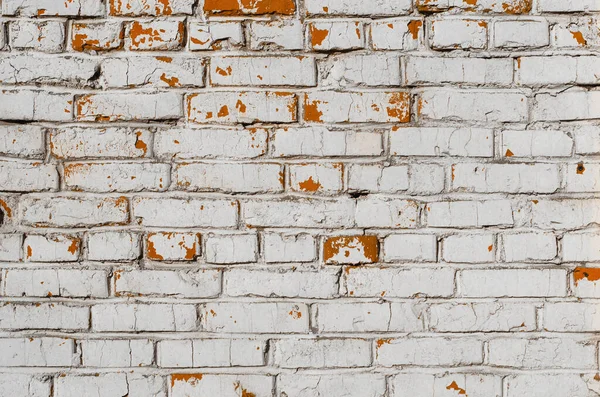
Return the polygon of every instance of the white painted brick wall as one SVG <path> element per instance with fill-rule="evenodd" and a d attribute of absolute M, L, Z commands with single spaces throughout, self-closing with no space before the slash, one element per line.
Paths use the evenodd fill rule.
<path fill-rule="evenodd" d="M 600 3 L 595 0 L 0 0 L 0 397 L 600 397 L 599 355 L 600 300 Z"/>

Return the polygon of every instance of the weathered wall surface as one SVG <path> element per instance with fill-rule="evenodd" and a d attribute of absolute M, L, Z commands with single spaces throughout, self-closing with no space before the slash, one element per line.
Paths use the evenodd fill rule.
<path fill-rule="evenodd" d="M 598 343 L 600 328 L 600 127 L 599 0 L 0 0 L 0 397 L 599 397 Z"/>

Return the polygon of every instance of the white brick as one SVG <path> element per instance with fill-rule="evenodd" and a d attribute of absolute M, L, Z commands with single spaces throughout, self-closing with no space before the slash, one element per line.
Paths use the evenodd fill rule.
<path fill-rule="evenodd" d="M 284 368 L 328 368 L 349 367 L 356 368 L 369 366 L 371 362 L 371 342 L 363 339 L 298 339 L 294 340 L 286 339 L 278 340 L 273 343 L 275 365 Z"/>
<path fill-rule="evenodd" d="M 79 341 L 79 345 L 82 353 L 82 365 L 86 367 L 95 367 L 99 368 L 106 367 L 112 368 L 133 367 L 139 367 L 152 365 L 154 354 L 154 345 L 150 340 L 142 339 L 120 340 L 91 339 Z"/>
<path fill-rule="evenodd" d="M 7 15 L 30 16 L 38 16 L 42 15 L 55 16 L 100 16 L 104 15 L 105 7 L 104 3 L 100 3 L 93 0 L 78 0 L 66 2 L 56 2 L 52 0 L 5 0 L 2 5 L 2 14 Z"/>
<path fill-rule="evenodd" d="M 340 193 L 343 188 L 343 164 L 339 163 L 332 164 L 314 163 L 301 163 L 303 164 L 289 166 L 289 182 L 290 188 L 294 191 L 309 194 L 333 194 Z"/>
<path fill-rule="evenodd" d="M 353 226 L 354 221 L 355 201 L 347 198 L 339 198 L 334 200 L 314 199 L 263 200 L 252 200 L 242 204 L 242 216 L 247 226 L 282 227 L 297 227 L 302 228 L 311 227 L 334 228 Z"/>
<path fill-rule="evenodd" d="M 347 92 L 325 91 L 316 91 L 304 94 L 304 121 L 315 123 L 404 123 L 410 121 L 410 95 L 405 92 Z"/>
<path fill-rule="evenodd" d="M 215 297 L 220 293 L 221 287 L 221 275 L 220 271 L 211 269 L 204 269 L 202 270 L 184 270 L 176 271 L 146 270 L 116 271 L 114 276 L 115 294 L 119 296 L 162 296 L 188 298 L 194 298 Z"/>
<path fill-rule="evenodd" d="M 83 395 L 93 395 L 95 392 L 97 395 L 114 396 L 127 395 L 130 397 L 141 397 L 146 396 L 167 397 L 164 388 L 164 382 L 161 376 L 148 376 L 132 374 L 112 373 L 105 373 L 100 375 L 82 375 L 84 376 L 71 375 L 63 377 L 57 377 L 54 386 L 54 392 L 56 397 L 75 397 Z"/>
<path fill-rule="evenodd" d="M 4 293 L 8 296 L 62 297 L 108 297 L 108 275 L 106 271 L 100 270 L 60 269 L 56 270 L 52 269 L 11 269 L 6 271 L 4 280 L 5 284 Z"/>
<path fill-rule="evenodd" d="M 183 41 L 185 32 L 185 20 L 179 19 L 156 19 L 151 21 L 136 20 L 129 24 L 125 36 L 125 44 L 128 49 L 132 51 L 144 51 L 148 50 L 161 51 L 171 51 L 178 50 L 184 45 Z"/>
<path fill-rule="evenodd" d="M 459 290 L 462 296 L 469 297 L 560 297 L 566 295 L 567 282 L 566 281 L 566 271 L 562 269 L 473 269 L 461 271 L 459 275 Z"/>
<path fill-rule="evenodd" d="M 501 153 L 506 157 L 538 157 L 542 156 L 549 157 L 566 157 L 572 155 L 573 145 L 573 140 L 567 133 L 555 130 L 532 130 L 516 131 L 506 130 L 502 132 L 502 144 Z"/>
<path fill-rule="evenodd" d="M 122 224 L 127 222 L 129 218 L 128 209 L 129 205 L 127 199 L 123 197 L 118 198 L 108 197 L 95 197 L 83 198 L 63 196 L 48 196 L 37 198 L 33 197 L 22 200 L 22 222 L 27 225 L 50 227 L 78 227 Z"/>
<path fill-rule="evenodd" d="M 41 158 L 45 152 L 44 135 L 45 131 L 42 127 L 30 125 L 2 125 L 0 128 L 0 155 L 36 158 Z"/>
<path fill-rule="evenodd" d="M 303 26 L 301 22 L 297 20 L 276 20 L 272 21 L 252 21 L 250 25 L 250 48 L 254 50 L 267 50 L 273 48 L 288 50 L 302 50 L 304 47 L 304 41 Z"/>
<path fill-rule="evenodd" d="M 146 241 L 146 257 L 151 260 L 158 261 L 190 261 L 195 260 L 199 254 L 200 238 L 200 234 L 191 232 L 190 233 L 180 232 L 155 232 L 148 233 Z"/>
<path fill-rule="evenodd" d="M 320 86 L 324 88 L 338 88 L 362 86 L 397 86 L 401 85 L 400 65 L 400 58 L 395 56 L 375 54 L 377 55 L 353 55 L 333 56 L 319 62 Z"/>
<path fill-rule="evenodd" d="M 210 22 L 210 24 L 193 21 L 189 23 L 188 31 L 189 43 L 189 49 L 193 51 L 204 50 L 227 50 L 234 49 L 243 45 L 245 40 L 243 30 L 242 23 L 238 22 Z"/>
<path fill-rule="evenodd" d="M 536 329 L 536 306 L 531 304 L 496 302 L 490 303 L 444 303 L 431 305 L 428 312 L 429 316 L 429 325 L 432 331 L 437 332 L 493 332 L 502 331 L 506 332 L 519 331 L 532 331 Z"/>
<path fill-rule="evenodd" d="M 563 396 L 570 396 L 593 397 L 593 394 L 597 394 L 589 388 L 584 379 L 578 374 L 521 374 L 517 375 L 511 375 L 504 379 L 508 392 L 506 397 L 516 397 L 526 395 L 530 397 Z"/>
<path fill-rule="evenodd" d="M 107 87 L 137 87 L 148 86 L 165 88 L 172 87 L 204 87 L 204 62 L 201 58 L 189 57 L 177 57 L 161 56 L 151 57 L 150 57 L 112 58 L 105 59 L 101 64 L 102 78 Z"/>
<path fill-rule="evenodd" d="M 446 19 L 437 19 L 430 22 L 429 38 L 431 45 L 434 49 L 455 49 L 459 48 L 466 49 L 482 49 L 487 47 L 487 38 L 488 24 L 486 21 L 471 19 L 448 18 Z"/>
<path fill-rule="evenodd" d="M 518 20 L 501 20 L 494 22 L 493 39 L 493 46 L 500 48 L 517 48 L 521 47 L 532 48 L 538 48 L 550 45 L 549 32 L 549 25 L 546 19 L 526 20 L 528 19 L 520 19 Z"/>
<path fill-rule="evenodd" d="M 353 164 L 348 169 L 349 178 L 348 183 L 348 189 L 352 190 L 361 191 L 391 193 L 395 193 L 408 190 L 409 186 L 409 167 L 405 165 L 386 166 L 378 163 L 376 164 Z"/>
<path fill-rule="evenodd" d="M 441 193 L 445 188 L 445 169 L 443 166 L 434 164 L 413 164 L 410 168 L 410 186 L 408 192 L 412 194 L 423 195 L 427 195 Z"/>
<path fill-rule="evenodd" d="M 490 84 L 507 85 L 512 82 L 513 74 L 513 63 L 512 59 L 504 58 L 492 58 L 488 59 L 480 58 L 451 58 L 429 57 L 408 57 L 406 65 L 406 80 L 409 85 L 426 84 L 459 83 L 476 84 Z M 439 73 L 442 69 L 445 73 Z"/>
<path fill-rule="evenodd" d="M 331 130 L 321 127 L 313 127 L 309 128 L 300 128 L 278 129 L 273 132 L 271 143 L 271 147 L 273 156 L 280 157 L 301 156 L 310 157 L 321 157 L 330 156 L 334 157 L 343 156 L 377 156 L 381 154 L 383 150 L 382 143 L 382 136 L 378 133 L 366 131 L 349 131 Z"/>
<path fill-rule="evenodd" d="M 0 234 L 0 261 L 4 261 L 13 262 L 21 260 L 21 249 L 23 238 L 23 234 Z"/>
<path fill-rule="evenodd" d="M 577 71 L 578 58 L 563 56 L 557 56 L 553 57 L 521 57 L 517 59 L 517 66 L 515 78 L 516 82 L 523 85 L 555 85 L 573 83 L 578 79 L 578 69 Z"/>
<path fill-rule="evenodd" d="M 38 376 L 31 374 L 25 374 L 5 373 L 0 375 L 0 396 L 5 397 L 47 397 L 51 394 L 52 380 L 53 379 L 42 376 Z"/>
<path fill-rule="evenodd" d="M 493 234 L 477 235 L 463 235 L 454 235 L 444 238 L 443 243 L 443 259 L 448 262 L 484 263 L 494 262 L 496 249 L 495 237 Z"/>
<path fill-rule="evenodd" d="M 562 237 L 563 257 L 564 261 L 582 262 L 587 261 L 600 261 L 600 233 L 567 233 Z"/>
<path fill-rule="evenodd" d="M 335 298 L 338 294 L 338 281 L 339 273 L 337 269 L 314 271 L 294 271 L 259 269 L 248 270 L 244 269 L 229 269 L 224 276 L 223 293 L 229 296 L 252 296 L 298 298 Z"/>
<path fill-rule="evenodd" d="M 52 53 L 58 53 L 63 51 L 65 40 L 65 23 L 58 21 L 19 20 L 9 23 L 9 30 L 10 44 L 13 49 L 31 50 Z"/>
<path fill-rule="evenodd" d="M 81 52 L 94 52 L 115 50 L 119 50 L 123 49 L 124 30 L 121 21 L 116 21 L 93 22 L 87 23 L 73 22 L 71 29 L 71 47 L 74 51 Z"/>
<path fill-rule="evenodd" d="M 554 193 L 560 186 L 558 165 L 541 163 L 535 164 L 472 164 L 462 163 L 453 165 L 453 171 L 452 186 L 456 191 L 491 193 L 497 192 L 518 193 Z"/>
<path fill-rule="evenodd" d="M 470 374 L 452 373 L 435 375 L 431 374 L 425 374 L 406 373 L 396 375 L 390 380 L 391 397 L 429 397 L 465 395 L 476 397 L 500 397 L 502 392 L 502 378 L 498 376 L 482 374 Z"/>
<path fill-rule="evenodd" d="M 554 259 L 557 254 L 557 245 L 556 236 L 551 233 L 539 233 L 517 233 L 503 234 L 502 238 L 504 250 L 504 258 L 506 262 L 511 262 L 546 261 Z"/>
<path fill-rule="evenodd" d="M 168 130 L 159 130 L 156 134 L 154 141 L 155 146 L 154 151 L 158 157 L 169 160 L 174 159 L 215 158 L 225 159 L 230 158 L 240 159 L 261 157 L 267 151 L 267 132 L 262 129 L 233 129 L 229 130 L 223 129 L 170 129 Z"/>
<path fill-rule="evenodd" d="M 376 196 L 357 200 L 356 211 L 356 226 L 361 227 L 401 228 L 416 228 L 419 211 L 419 206 L 417 202 L 409 200 L 390 199 Z"/>
<path fill-rule="evenodd" d="M 600 80 L 600 57 L 594 56 L 568 57 L 570 56 L 555 56 L 551 57 L 520 57 L 517 62 L 518 67 L 516 76 L 518 82 L 524 85 L 548 85 L 571 84 L 585 84 L 596 85 Z M 557 71 L 562 71 L 562 73 L 557 73 Z"/>
<path fill-rule="evenodd" d="M 255 57 L 215 57 L 211 58 L 210 76 L 212 85 L 217 86 L 316 86 L 317 82 L 315 61 L 313 57 Z"/>
<path fill-rule="evenodd" d="M 26 83 L 33 84 L 37 83 L 50 85 L 57 84 L 70 86 L 75 85 L 88 85 L 88 80 L 92 78 L 95 72 L 97 62 L 95 60 L 77 57 L 50 56 L 52 57 L 30 54 L 14 54 L 10 56 L 0 56 L 0 81 L 5 84 L 17 84 Z"/>
<path fill-rule="evenodd" d="M 426 222 L 429 227 L 475 227 L 479 228 L 489 226 L 512 226 L 514 222 L 511 202 L 507 200 L 490 200 L 488 201 L 449 201 L 428 203 L 425 208 Z"/>
<path fill-rule="evenodd" d="M 386 268 L 364 268 L 349 268 L 344 277 L 345 285 L 348 295 L 356 297 L 379 297 L 383 296 L 390 297 L 435 296 L 441 297 L 454 295 L 454 271 L 448 268 L 432 269 L 419 268 L 403 269 L 390 267 Z"/>
<path fill-rule="evenodd" d="M 16 330 L 21 329 L 40 329 L 63 330 L 87 330 L 89 327 L 90 311 L 88 307 L 74 306 L 56 303 L 18 304 L 7 303 L 0 307 L 0 329 Z"/>
<path fill-rule="evenodd" d="M 394 302 L 374 303 L 364 303 L 353 302 L 349 303 L 317 303 L 315 316 L 316 326 L 321 333 L 366 332 L 413 332 L 424 331 L 425 307 L 419 304 Z"/>
<path fill-rule="evenodd" d="M 582 200 L 575 200 L 564 199 L 562 200 L 535 200 L 532 205 L 532 225 L 542 229 L 564 229 L 581 228 L 589 225 L 593 223 L 600 223 L 600 201 L 592 199 Z"/>
<path fill-rule="evenodd" d="M 448 156 L 471 157 L 493 157 L 493 131 L 488 129 L 472 128 L 410 128 L 393 128 L 390 134 L 390 150 L 393 155 L 404 156 Z"/>
<path fill-rule="evenodd" d="M 113 93 L 91 94 L 78 97 L 75 105 L 77 110 L 77 119 L 80 121 L 124 121 L 147 120 L 160 120 L 179 119 L 183 114 L 181 94 L 176 93 L 164 92 L 162 93 Z"/>
<path fill-rule="evenodd" d="M 193 340 L 193 365 L 197 367 L 217 367 L 240 366 L 261 366 L 265 364 L 265 342 L 251 339 L 202 339 L 198 340 Z"/>
<path fill-rule="evenodd" d="M 74 342 L 72 339 L 54 338 L 15 338 L 13 339 L 0 339 L 0 348 L 3 353 L 0 359 L 0 366 L 5 367 L 69 367 L 76 364 L 74 352 Z"/>
<path fill-rule="evenodd" d="M 569 302 L 557 302 L 555 303 L 546 303 L 542 312 L 543 318 L 543 329 L 548 331 L 565 332 L 596 332 L 600 331 L 600 318 L 598 314 L 598 309 L 597 304 L 593 303 Z"/>
<path fill-rule="evenodd" d="M 283 185 L 282 181 L 283 169 L 280 164 L 270 163 L 186 163 L 177 165 L 174 169 L 174 182 L 178 189 L 190 191 L 211 191 L 257 193 L 274 193 L 283 191 Z"/>
<path fill-rule="evenodd" d="M 338 14 L 347 15 L 370 15 L 379 16 L 408 14 L 412 8 L 411 0 L 400 0 L 396 1 L 384 0 L 376 0 L 371 3 L 367 4 L 359 0 L 306 0 L 306 9 L 309 14 L 324 15 L 334 15 Z"/>
<path fill-rule="evenodd" d="M 249 339 L 199 339 L 197 340 L 165 340 L 158 343 L 158 365 L 162 367 L 221 367 L 244 366 L 260 366 L 264 365 L 265 342 Z"/>
<path fill-rule="evenodd" d="M 249 396 L 253 395 L 256 397 L 268 397 L 272 395 L 273 379 L 271 376 L 258 375 L 222 375 L 200 374 L 172 374 L 170 383 L 171 385 L 170 397 L 199 397 L 204 396 L 237 397 L 242 395 Z"/>
<path fill-rule="evenodd" d="M 384 240 L 384 259 L 388 262 L 400 261 L 419 262 L 435 262 L 437 259 L 437 238 L 435 235 L 417 234 L 396 234 L 387 236 Z"/>
<path fill-rule="evenodd" d="M 157 365 L 161 367 L 179 368 L 188 367 L 193 367 L 193 349 L 191 340 L 164 340 L 159 342 L 158 342 L 156 351 L 157 357 Z"/>
<path fill-rule="evenodd" d="M 304 304 L 300 304 L 277 302 L 256 302 L 252 303 L 232 302 L 230 303 L 206 303 L 201 311 L 203 330 L 210 332 L 243 333 L 308 333 L 309 318 L 308 307 Z"/>
<path fill-rule="evenodd" d="M 423 22 L 421 19 L 403 18 L 396 18 L 392 19 L 377 20 L 372 22 L 370 32 L 373 49 L 378 50 L 407 50 L 405 51 L 415 50 L 423 46 L 424 36 Z"/>
<path fill-rule="evenodd" d="M 310 40 L 309 42 L 310 48 L 316 51 L 352 50 L 364 48 L 365 44 L 364 27 L 362 22 L 346 21 L 339 20 L 337 21 L 328 21 L 325 20 L 317 22 L 312 22 L 308 24 L 308 28 Z"/>
<path fill-rule="evenodd" d="M 490 365 L 497 366 L 530 369 L 555 368 L 584 369 L 591 369 L 595 367 L 596 356 L 595 345 L 582 341 L 564 338 L 545 338 L 533 339 L 499 338 L 490 340 L 488 345 L 489 353 L 488 357 Z"/>
<path fill-rule="evenodd" d="M 196 311 L 194 305 L 172 304 L 98 304 L 91 307 L 92 325 L 92 329 L 98 332 L 128 332 L 151 331 L 175 331 L 182 332 L 196 330 Z"/>
<path fill-rule="evenodd" d="M 72 95 L 58 92 L 36 91 L 24 88 L 17 90 L 5 90 L 0 91 L 0 118 L 4 120 L 43 121 L 69 121 L 73 118 L 72 111 Z"/>
<path fill-rule="evenodd" d="M 267 263 L 272 263 L 283 262 L 287 263 L 300 262 L 312 262 L 315 258 L 315 237 L 305 234 L 279 233 L 266 233 L 262 235 L 263 247 L 263 257 Z"/>
<path fill-rule="evenodd" d="M 108 232 L 97 232 L 88 234 L 87 249 L 87 256 L 88 260 L 105 261 L 129 261 L 137 259 L 140 254 L 140 240 L 139 235 L 133 233 L 116 231 L 116 232 L 106 231 Z"/>
<path fill-rule="evenodd" d="M 419 100 L 419 116 L 424 119 L 435 120 L 471 121 L 494 122 L 524 122 L 527 118 L 527 99 L 523 94 L 508 90 L 494 90 L 478 91 L 464 90 L 434 89 L 424 91 Z"/>
<path fill-rule="evenodd" d="M 482 342 L 469 338 L 460 339 L 440 338 L 406 338 L 404 339 L 388 339 L 378 347 L 375 355 L 377 364 L 386 367 L 400 365 L 451 366 L 458 366 L 482 364 L 483 360 Z M 442 356 L 440 352 L 446 352 Z"/>
<path fill-rule="evenodd" d="M 150 191 L 163 191 L 167 189 L 170 183 L 170 165 L 166 164 L 148 163 L 134 163 L 116 162 L 104 163 L 66 163 L 63 168 L 64 182 L 67 189 L 75 191 L 101 192 L 127 192 Z"/>
<path fill-rule="evenodd" d="M 188 120 L 193 123 L 211 123 L 226 124 L 253 123 L 258 120 L 263 122 L 282 123 L 291 123 L 297 121 L 297 95 L 287 92 L 234 92 L 220 91 L 218 92 L 206 92 L 188 95 L 186 99 Z"/>
<path fill-rule="evenodd" d="M 462 0 L 417 0 L 416 3 L 418 10 L 424 13 L 437 12 L 441 12 L 450 9 L 457 8 L 456 12 L 464 12 L 468 13 L 472 12 L 491 13 L 518 14 L 529 13 L 532 9 L 532 0 L 510 0 L 500 3 L 495 0 L 479 0 L 476 2 L 465 2 Z"/>
<path fill-rule="evenodd" d="M 597 46 L 598 42 L 596 36 L 597 29 L 596 22 L 593 18 L 580 16 L 582 17 L 573 17 L 562 21 L 560 20 L 551 27 L 551 42 L 554 48 L 563 49 L 584 48 L 590 45 Z"/>
<path fill-rule="evenodd" d="M 567 192 L 596 192 L 600 191 L 600 164 L 596 163 L 587 163 L 581 162 L 576 164 L 567 164 L 565 171 L 566 176 L 565 181 L 565 186 L 564 190 Z"/>
<path fill-rule="evenodd" d="M 27 261 L 36 262 L 49 262 L 53 261 L 60 262 L 78 261 L 80 249 L 80 240 L 77 236 L 57 235 L 26 235 L 24 243 L 25 256 Z"/>
<path fill-rule="evenodd" d="M 133 158 L 146 157 L 150 155 L 149 150 L 149 146 L 151 142 L 152 133 L 146 129 L 113 127 L 105 128 L 85 128 L 74 127 L 70 128 L 64 128 L 52 131 L 49 136 L 50 140 L 50 148 L 54 157 L 61 159 L 100 158 Z"/>
<path fill-rule="evenodd" d="M 132 203 L 134 217 L 138 218 L 138 222 L 143 225 L 148 226 L 189 227 L 231 227 L 237 225 L 237 220 L 238 206 L 236 201 L 224 200 L 184 199 L 169 198 L 137 197 Z"/>
<path fill-rule="evenodd" d="M 536 95 L 535 98 L 531 115 L 533 121 L 563 121 L 593 119 L 600 118 L 600 109 L 593 105 L 600 100 L 600 91 L 587 91 L 569 90 L 569 91 L 552 94 L 541 93 Z"/>
<path fill-rule="evenodd" d="M 583 125 L 575 129 L 572 134 L 574 138 L 575 142 L 575 153 L 583 155 L 590 154 L 596 154 L 600 153 L 600 128 L 593 126 L 587 126 Z"/>
<path fill-rule="evenodd" d="M 256 234 L 218 235 L 212 235 L 208 234 L 205 239 L 206 261 L 209 263 L 217 263 L 221 264 L 228 263 L 243 263 L 256 262 L 258 255 L 258 238 Z"/>
<path fill-rule="evenodd" d="M 56 190 L 58 187 L 58 173 L 55 166 L 50 164 L 45 164 L 38 162 L 32 162 L 0 161 L 0 189 L 4 191 L 13 191 L 17 192 L 22 191 L 41 191 Z"/>
<path fill-rule="evenodd" d="M 593 0 L 573 0 L 567 3 L 562 2 L 561 0 L 541 0 L 539 6 L 539 10 L 543 12 L 587 12 L 600 11 L 600 5 Z"/>
<path fill-rule="evenodd" d="M 127 0 L 123 1 L 111 0 L 110 15 L 119 16 L 157 16 L 164 15 L 164 16 L 180 14 L 192 14 L 194 4 L 193 0 L 170 0 L 166 2 L 159 0 Z"/>
<path fill-rule="evenodd" d="M 285 374 L 278 376 L 277 387 L 280 393 L 289 397 L 307 397 L 330 396 L 359 397 L 381 397 L 385 395 L 386 391 L 386 383 L 385 376 L 381 374 L 368 374 L 352 373 L 348 374 L 325 375 Z"/>

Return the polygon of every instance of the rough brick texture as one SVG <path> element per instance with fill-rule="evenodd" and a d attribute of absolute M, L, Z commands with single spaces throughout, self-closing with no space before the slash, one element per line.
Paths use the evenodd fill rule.
<path fill-rule="evenodd" d="M 0 0 L 0 397 L 600 397 L 600 0 Z"/>

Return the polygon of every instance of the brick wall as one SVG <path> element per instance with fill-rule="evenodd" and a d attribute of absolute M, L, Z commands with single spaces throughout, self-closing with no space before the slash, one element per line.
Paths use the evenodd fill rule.
<path fill-rule="evenodd" d="M 600 0 L 52 0 L 0 0 L 0 397 L 599 397 L 598 346 L 600 327 L 600 116 Z"/>

